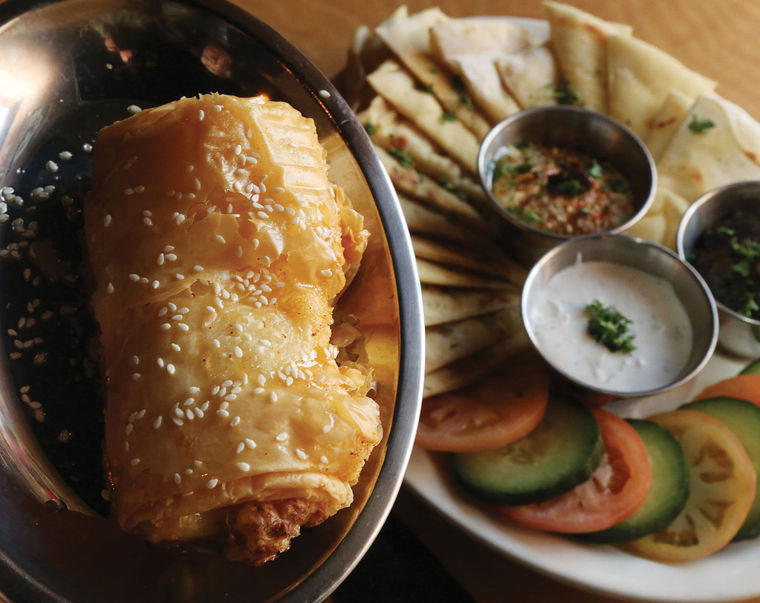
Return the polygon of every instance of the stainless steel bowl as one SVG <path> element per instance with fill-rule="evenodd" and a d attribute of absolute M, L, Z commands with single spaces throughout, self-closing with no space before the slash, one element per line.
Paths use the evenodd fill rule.
<path fill-rule="evenodd" d="M 672 389 L 695 376 L 706 365 L 714 350 L 717 339 L 717 313 L 714 301 L 707 285 L 695 270 L 667 248 L 639 238 L 626 235 L 590 235 L 569 240 L 548 251 L 534 266 L 526 279 L 522 293 L 521 306 L 524 324 L 528 334 L 535 347 L 556 371 L 575 384 L 587 389 L 617 397 L 636 397 L 655 394 Z M 657 388 L 626 391 L 607 389 L 586 382 L 551 362 L 535 334 L 529 309 L 535 306 L 537 297 L 552 277 L 573 263 L 603 261 L 632 267 L 662 278 L 670 283 L 686 311 L 692 327 L 693 338 L 690 356 L 684 359 L 683 368 L 675 378 Z"/>
<path fill-rule="evenodd" d="M 365 132 L 330 82 L 281 36 L 254 17 L 224 1 L 61 0 L 9 1 L 0 4 L 0 187 L 9 218 L 0 227 L 0 323 L 0 516 L 0 599 L 18 601 L 242 601 L 263 600 L 318 601 L 327 596 L 354 567 L 379 531 L 397 495 L 413 443 L 422 391 L 424 335 L 420 293 L 410 240 L 395 194 Z M 89 185 L 91 162 L 90 146 L 99 127 L 128 116 L 130 105 L 145 107 L 211 90 L 244 96 L 263 93 L 288 102 L 314 120 L 328 155 L 331 178 L 344 188 L 364 217 L 372 236 L 363 269 L 342 299 L 340 311 L 353 314 L 367 342 L 365 351 L 374 367 L 385 435 L 354 488 L 355 504 L 316 528 L 307 529 L 279 559 L 259 568 L 229 562 L 215 554 L 161 550 L 120 532 L 105 516 L 108 507 L 101 497 L 102 406 L 93 365 L 86 358 L 91 326 L 84 286 L 69 274 L 80 265 L 81 200 Z"/>
<path fill-rule="evenodd" d="M 760 181 L 747 181 L 726 185 L 708 192 L 694 202 L 683 215 L 677 232 L 676 243 L 679 255 L 684 259 L 688 258 L 703 232 L 734 210 L 750 210 L 756 212 L 760 206 Z M 745 357 L 760 358 L 760 321 L 742 316 L 716 299 L 720 322 L 718 343 L 720 347 L 731 353 Z"/>
<path fill-rule="evenodd" d="M 572 106 L 554 105 L 527 109 L 509 116 L 494 127 L 482 142 L 477 163 L 480 180 L 491 203 L 492 210 L 501 220 L 505 245 L 523 262 L 530 265 L 549 249 L 575 236 L 555 233 L 533 227 L 510 214 L 492 195 L 493 164 L 501 149 L 508 145 L 526 141 L 584 152 L 609 161 L 627 177 L 632 186 L 636 212 L 628 221 L 607 232 L 618 233 L 633 225 L 646 213 L 654 199 L 657 185 L 657 176 L 654 162 L 645 145 L 626 127 L 604 114 Z"/>

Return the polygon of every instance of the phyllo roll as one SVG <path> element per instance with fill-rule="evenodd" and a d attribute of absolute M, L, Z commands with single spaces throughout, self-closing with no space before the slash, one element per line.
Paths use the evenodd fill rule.
<path fill-rule="evenodd" d="M 315 525 L 352 502 L 352 485 L 381 434 L 378 406 L 369 396 L 372 378 L 369 367 L 338 364 L 331 338 L 334 304 L 357 267 L 368 238 L 361 220 L 339 188 L 330 183 L 324 150 L 319 144 L 313 122 L 285 103 L 207 94 L 146 110 L 103 129 L 96 140 L 93 188 L 85 204 L 86 241 L 94 280 L 93 309 L 100 328 L 99 347 L 105 379 L 105 454 L 113 513 L 122 528 L 157 543 L 214 542 L 230 557 L 259 565 L 285 550 L 302 525 Z"/>

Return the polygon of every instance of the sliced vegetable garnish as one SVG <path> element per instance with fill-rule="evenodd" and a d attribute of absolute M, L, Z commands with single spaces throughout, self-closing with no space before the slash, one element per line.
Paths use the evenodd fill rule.
<path fill-rule="evenodd" d="M 639 419 L 627 419 L 628 423 L 635 429 L 645 444 L 652 469 L 652 483 L 645 502 L 633 515 L 612 527 L 605 530 L 582 535 L 584 539 L 600 543 L 617 543 L 633 540 L 663 529 L 672 521 L 685 506 L 689 493 L 689 473 L 681 446 L 671 433 L 653 422 Z"/>
<path fill-rule="evenodd" d="M 532 430 L 541 420 L 546 409 L 548 394 L 548 373 L 545 363 L 536 355 L 530 354 L 512 362 L 504 369 L 469 387 L 427 398 L 423 402 L 416 439 L 417 444 L 425 449 L 454 452 L 471 452 L 501 447 L 521 438 Z"/>
<path fill-rule="evenodd" d="M 755 497 L 756 474 L 750 458 L 739 440 L 724 423 L 704 413 L 692 410 L 677 410 L 652 416 L 649 419 L 669 430 L 681 444 L 690 473 L 690 495 L 685 507 L 673 521 L 663 530 L 626 544 L 627 549 L 643 556 L 664 561 L 685 561 L 705 556 L 722 548 L 735 536 L 745 519 Z"/>
<path fill-rule="evenodd" d="M 597 423 L 588 409 L 572 399 L 552 394 L 543 419 L 534 430 L 524 437 L 504 447 L 480 452 L 454 455 L 452 459 L 454 474 L 461 485 L 474 496 L 486 502 L 501 504 L 522 504 L 546 500 L 571 489 L 591 476 L 599 464 L 603 453 L 603 445 Z"/>
<path fill-rule="evenodd" d="M 756 473 L 760 478 L 760 407 L 747 401 L 731 398 L 721 397 L 701 400 L 684 405 L 683 409 L 703 412 L 721 421 L 728 426 L 741 442 L 752 461 Z M 739 540 L 753 537 L 760 534 L 760 490 L 758 490 L 751 508 L 742 526 L 733 540 Z"/>
<path fill-rule="evenodd" d="M 606 454 L 601 464 L 589 479 L 568 492 L 545 502 L 520 506 L 503 507 L 502 511 L 507 517 L 524 526 L 541 530 L 566 533 L 583 533 L 606 529 L 631 516 L 644 504 L 651 486 L 652 472 L 646 448 L 641 438 L 633 427 L 624 420 L 602 409 L 591 409 L 603 437 Z"/>
<path fill-rule="evenodd" d="M 697 400 L 720 397 L 726 397 L 743 399 L 760 406 L 760 374 L 745 373 L 731 377 L 718 382 L 706 388 L 698 395 L 693 400 Z"/>

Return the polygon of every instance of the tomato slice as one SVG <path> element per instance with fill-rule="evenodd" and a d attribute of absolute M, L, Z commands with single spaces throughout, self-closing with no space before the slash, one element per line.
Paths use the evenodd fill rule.
<path fill-rule="evenodd" d="M 686 505 L 679 515 L 663 530 L 627 544 L 627 548 L 640 555 L 664 561 L 684 561 L 699 558 L 716 551 L 732 540 L 745 520 L 754 499 L 756 486 L 756 474 L 751 460 L 739 440 L 724 423 L 704 413 L 691 410 L 677 410 L 648 417 L 670 431 L 681 444 L 690 474 L 690 493 Z"/>
<path fill-rule="evenodd" d="M 646 499 L 651 484 L 652 472 L 646 447 L 635 429 L 624 420 L 602 409 L 594 408 L 592 412 L 598 423 L 605 446 L 605 457 L 591 478 L 565 494 L 542 503 L 518 506 L 502 507 L 503 514 L 524 526 L 540 530 L 567 533 L 585 533 L 609 528 L 630 516 L 639 509 Z"/>
<path fill-rule="evenodd" d="M 749 374 L 741 374 L 725 379 L 705 388 L 694 400 L 698 400 L 719 397 L 728 397 L 741 399 L 749 401 L 760 406 L 760 374 Z"/>
<path fill-rule="evenodd" d="M 545 363 L 537 355 L 529 354 L 513 361 L 503 369 L 494 373 L 482 381 L 466 388 L 428 398 L 423 401 L 416 439 L 417 445 L 430 450 L 457 452 L 474 452 L 501 447 L 519 439 L 531 431 L 541 420 L 545 412 L 548 398 L 548 373 Z"/>

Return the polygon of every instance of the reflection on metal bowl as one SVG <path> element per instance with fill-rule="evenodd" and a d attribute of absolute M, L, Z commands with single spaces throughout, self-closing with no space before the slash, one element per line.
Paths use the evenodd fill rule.
<path fill-rule="evenodd" d="M 26 2 L 10 0 L 0 6 L 0 184 L 2 188 L 0 262 L 3 337 L 0 365 L 0 505 L 5 527 L 0 532 L 0 594 L 13 600 L 140 601 L 191 600 L 320 600 L 332 591 L 356 564 L 377 534 L 395 499 L 412 446 L 422 388 L 422 310 L 410 241 L 393 191 L 365 133 L 333 86 L 300 54 L 267 25 L 224 1 L 165 2 L 121 0 L 73 0 Z M 372 236 L 363 267 L 338 309 L 356 316 L 375 375 L 385 431 L 384 441 L 372 455 L 354 489 L 354 504 L 320 526 L 306 530 L 279 560 L 259 568 L 231 563 L 216 554 L 160 550 L 121 532 L 106 518 L 107 504 L 101 497 L 102 401 L 98 390 L 99 376 L 87 353 L 93 327 L 87 306 L 87 275 L 81 272 L 81 201 L 89 186 L 92 142 L 98 129 L 137 110 L 178 98 L 213 91 L 242 96 L 262 94 L 288 102 L 313 119 L 328 155 L 331 179 L 342 186 L 363 216 Z"/>

